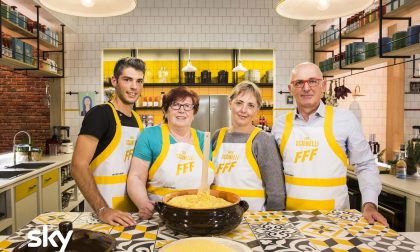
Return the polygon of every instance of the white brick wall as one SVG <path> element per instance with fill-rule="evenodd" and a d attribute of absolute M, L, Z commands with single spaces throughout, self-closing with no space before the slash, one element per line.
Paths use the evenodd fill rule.
<path fill-rule="evenodd" d="M 275 50 L 276 70 L 276 90 L 287 89 L 286 84 L 289 78 L 289 74 L 294 65 L 300 62 L 310 60 L 311 55 L 310 34 L 299 34 L 299 22 L 280 17 L 274 10 L 275 1 L 269 0 L 161 0 L 139 0 L 137 8 L 132 12 L 123 16 L 107 18 L 77 18 L 78 30 L 75 34 L 66 34 L 66 68 L 65 91 L 97 91 L 102 93 L 101 72 L 102 50 L 108 48 L 248 48 L 252 49 L 269 48 Z M 65 123 L 71 127 L 71 139 L 75 141 L 83 119 L 77 111 L 65 111 Z M 65 95 L 65 110 L 77 109 L 78 95 Z M 284 99 L 279 99 L 276 107 L 284 107 Z M 101 103 L 101 94 L 96 97 L 96 104 Z"/>

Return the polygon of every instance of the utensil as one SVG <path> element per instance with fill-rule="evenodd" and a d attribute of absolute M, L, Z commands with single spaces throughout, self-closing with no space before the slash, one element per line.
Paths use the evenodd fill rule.
<path fill-rule="evenodd" d="M 201 184 L 198 192 L 200 193 L 204 193 L 208 194 L 209 193 L 208 176 L 208 166 L 209 160 L 210 140 L 210 132 L 205 132 L 204 135 L 204 145 L 203 154 L 202 167 L 202 171 Z"/>

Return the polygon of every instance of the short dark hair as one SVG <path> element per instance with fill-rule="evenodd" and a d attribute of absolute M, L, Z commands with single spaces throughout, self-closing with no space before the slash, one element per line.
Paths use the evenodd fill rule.
<path fill-rule="evenodd" d="M 138 71 L 142 71 L 143 73 L 144 74 L 146 70 L 146 66 L 144 61 L 138 58 L 132 57 L 126 57 L 121 59 L 119 59 L 114 68 L 114 74 L 113 72 L 114 77 L 118 80 L 119 77 L 124 69 L 128 67 L 131 67 Z"/>
<path fill-rule="evenodd" d="M 183 100 L 189 97 L 192 99 L 192 102 L 194 106 L 193 112 L 194 110 L 194 115 L 198 112 L 199 106 L 199 98 L 197 93 L 192 90 L 187 89 L 187 88 L 182 86 L 178 86 L 178 87 L 172 89 L 166 94 L 164 96 L 162 100 L 162 108 L 164 112 L 167 112 L 169 108 L 172 103 L 179 99 Z M 165 124 L 167 122 L 167 118 L 165 116 L 164 120 Z"/>

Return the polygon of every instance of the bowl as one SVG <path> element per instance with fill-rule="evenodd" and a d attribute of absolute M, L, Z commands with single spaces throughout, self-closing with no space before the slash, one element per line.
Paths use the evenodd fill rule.
<path fill-rule="evenodd" d="M 166 203 L 171 199 L 177 196 L 197 194 L 198 190 L 196 189 L 189 190 L 183 190 L 165 195 L 162 202 L 156 202 L 155 208 L 162 220 L 168 228 L 178 233 L 182 233 L 190 235 L 198 235 L 202 236 L 223 234 L 233 230 L 241 223 L 243 217 L 243 213 L 250 207 L 246 201 L 240 200 L 239 196 L 233 193 L 215 190 L 210 190 L 210 194 L 216 197 L 222 198 L 232 203 L 232 205 L 224 207 L 203 209 L 198 209 L 184 208 L 172 206 Z"/>

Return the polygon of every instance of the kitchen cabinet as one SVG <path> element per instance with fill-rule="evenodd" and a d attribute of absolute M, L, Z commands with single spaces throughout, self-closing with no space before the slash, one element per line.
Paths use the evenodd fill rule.
<path fill-rule="evenodd" d="M 11 234 L 14 226 L 14 206 L 12 203 L 12 191 L 11 189 L 7 189 L 5 190 L 1 190 L 0 193 L 0 235 Z"/>
<path fill-rule="evenodd" d="M 190 57 L 193 66 L 197 67 L 193 81 L 186 82 L 185 74 L 180 70 L 187 64 L 188 58 L 188 49 L 138 49 L 136 50 L 124 49 L 119 50 L 111 49 L 103 51 L 103 76 L 105 92 L 109 89 L 111 85 L 110 81 L 113 74 L 113 69 L 118 59 L 129 56 L 136 56 L 144 60 L 146 64 L 145 83 L 141 96 L 136 104 L 136 110 L 139 114 L 144 116 L 147 125 L 149 115 L 153 118 L 154 124 L 158 124 L 163 121 L 161 109 L 161 94 L 169 92 L 169 90 L 179 85 L 186 86 L 201 95 L 226 95 L 230 93 L 235 84 L 245 79 L 245 73 L 233 73 L 232 70 L 238 61 L 238 50 L 234 49 L 191 49 Z M 240 52 L 240 59 L 243 65 L 250 70 L 257 70 L 252 73 L 260 73 L 252 76 L 255 80 L 254 82 L 260 87 L 264 102 L 261 110 L 254 120 L 255 124 L 259 124 L 259 118 L 264 116 L 267 124 L 271 127 L 273 123 L 274 84 L 273 75 L 274 63 L 273 54 L 273 50 L 257 49 L 242 49 Z M 220 83 L 218 77 L 219 71 L 227 71 L 227 82 Z M 211 72 L 211 78 L 202 83 L 202 72 L 206 71 Z M 157 101 L 158 106 L 153 106 L 154 101 Z"/>
<path fill-rule="evenodd" d="M 17 229 L 21 228 L 39 214 L 38 208 L 39 196 L 38 192 L 39 192 L 38 178 L 35 177 L 17 185 L 14 189 L 15 199 L 15 225 Z"/>
<path fill-rule="evenodd" d="M 42 191 L 42 201 L 41 212 L 49 212 L 60 211 L 59 204 L 60 197 L 59 182 L 59 170 L 58 168 L 54 168 L 54 169 L 45 173 L 41 175 Z"/>
<path fill-rule="evenodd" d="M 61 182 L 59 190 L 59 207 L 60 211 L 69 212 L 73 210 L 78 211 L 83 211 L 84 198 L 77 186 L 73 178 L 72 178 L 70 170 L 71 170 L 70 163 L 61 167 L 59 171 L 60 180 Z"/>
<path fill-rule="evenodd" d="M 47 11 L 40 12 L 40 7 L 35 2 L 29 1 L 25 1 L 17 3 L 17 8 L 15 11 L 8 5 L 2 1 L 0 24 L 2 32 L 0 35 L 0 66 L 4 66 L 12 69 L 15 71 L 25 71 L 27 75 L 38 77 L 52 77 L 59 78 L 64 77 L 64 46 L 62 42 L 64 41 L 64 25 L 58 26 L 51 28 L 45 26 L 40 23 L 39 27 L 39 31 L 37 31 L 36 23 L 39 23 L 41 13 L 43 18 L 52 22 L 60 23 L 51 15 Z M 31 21 L 27 16 L 34 17 Z M 62 34 L 59 39 L 58 31 Z M 24 13 L 20 13 L 21 9 Z M 13 18 L 18 15 L 19 17 Z"/>

